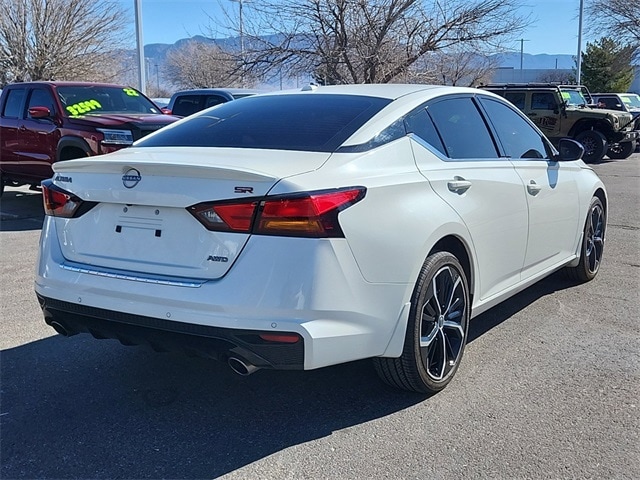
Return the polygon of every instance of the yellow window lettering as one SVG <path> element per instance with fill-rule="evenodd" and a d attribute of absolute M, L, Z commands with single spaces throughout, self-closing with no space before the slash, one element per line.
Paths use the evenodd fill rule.
<path fill-rule="evenodd" d="M 69 105 L 71 106 L 67 106 L 66 109 L 72 116 L 77 116 L 79 112 L 78 111 L 74 105 Z"/>
<path fill-rule="evenodd" d="M 129 96 L 139 96 L 138 92 L 136 90 L 129 88 L 124 88 L 123 91 Z"/>
<path fill-rule="evenodd" d="M 98 101 L 94 100 L 90 100 L 89 102 L 92 108 L 94 109 L 98 109 L 102 108 L 101 104 Z"/>

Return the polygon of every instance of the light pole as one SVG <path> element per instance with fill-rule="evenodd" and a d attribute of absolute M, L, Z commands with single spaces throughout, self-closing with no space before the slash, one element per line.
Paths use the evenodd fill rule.
<path fill-rule="evenodd" d="M 524 46 L 524 42 L 529 40 L 521 39 L 520 40 L 520 80 L 524 82 L 523 66 Z"/>
<path fill-rule="evenodd" d="M 239 32 L 240 48 L 241 70 L 241 84 L 244 89 L 245 85 L 245 55 L 244 34 L 243 11 L 243 3 L 249 0 L 230 0 L 239 4 Z"/>
<path fill-rule="evenodd" d="M 139 82 L 139 89 L 142 93 L 146 93 L 146 82 L 144 49 L 142 31 L 142 23 L 141 0 L 134 0 L 135 8 L 135 15 L 136 35 L 138 60 Z"/>
<path fill-rule="evenodd" d="M 581 83 L 581 56 L 582 34 L 583 18 L 584 0 L 580 0 L 579 14 L 578 35 L 578 44 L 576 66 L 576 82 L 579 86 Z"/>

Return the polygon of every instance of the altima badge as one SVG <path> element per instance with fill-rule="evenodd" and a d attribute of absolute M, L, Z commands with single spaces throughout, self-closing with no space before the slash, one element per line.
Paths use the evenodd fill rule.
<path fill-rule="evenodd" d="M 139 170 L 132 168 L 128 169 L 122 177 L 124 187 L 130 189 L 135 187 L 141 180 L 141 176 Z"/>

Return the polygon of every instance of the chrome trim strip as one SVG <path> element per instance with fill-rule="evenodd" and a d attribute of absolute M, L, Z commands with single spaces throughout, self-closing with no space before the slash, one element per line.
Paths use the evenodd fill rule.
<path fill-rule="evenodd" d="M 128 273 L 126 274 L 111 270 L 104 270 L 96 268 L 91 268 L 70 265 L 65 263 L 58 265 L 64 270 L 77 273 L 87 274 L 116 279 L 134 281 L 145 283 L 161 285 L 175 286 L 193 288 L 198 288 L 207 281 L 205 280 L 183 279 L 185 280 L 170 279 L 167 277 L 146 277 L 138 276 Z"/>

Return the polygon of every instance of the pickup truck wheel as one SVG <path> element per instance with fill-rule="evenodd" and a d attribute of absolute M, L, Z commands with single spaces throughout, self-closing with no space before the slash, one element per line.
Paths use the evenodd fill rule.
<path fill-rule="evenodd" d="M 608 149 L 606 137 L 598 131 L 594 130 L 586 130 L 576 135 L 575 140 L 582 144 L 585 150 L 583 157 L 583 160 L 587 163 L 599 163 L 603 158 Z"/>
<path fill-rule="evenodd" d="M 611 159 L 625 159 L 629 157 L 636 149 L 636 141 L 620 143 L 612 144 L 609 148 L 607 152 L 607 156 Z"/>

